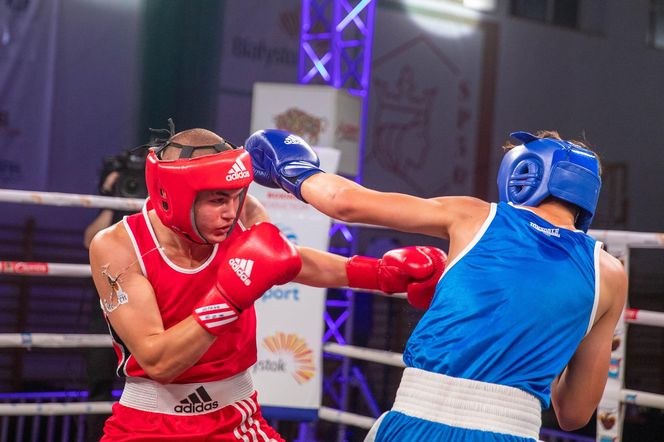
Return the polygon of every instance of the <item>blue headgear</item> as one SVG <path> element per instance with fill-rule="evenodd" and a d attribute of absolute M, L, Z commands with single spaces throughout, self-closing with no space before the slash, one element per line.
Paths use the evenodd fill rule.
<path fill-rule="evenodd" d="M 515 132 L 509 135 L 524 144 L 513 148 L 505 154 L 500 167 L 497 180 L 500 201 L 511 202 L 518 205 L 537 206 L 549 195 L 573 204 L 580 209 L 575 224 L 576 228 L 587 231 L 595 212 L 601 185 L 598 159 L 592 152 L 566 141 L 549 138 L 539 138 L 527 132 Z"/>

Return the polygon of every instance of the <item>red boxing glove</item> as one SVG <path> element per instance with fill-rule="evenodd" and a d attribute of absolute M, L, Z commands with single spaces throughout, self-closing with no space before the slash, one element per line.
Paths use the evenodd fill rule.
<path fill-rule="evenodd" d="M 236 320 L 242 311 L 252 306 L 270 287 L 290 282 L 301 270 L 302 262 L 297 250 L 274 225 L 267 223 L 258 223 L 248 230 L 241 233 L 227 248 L 226 255 L 218 270 L 216 284 L 200 301 L 194 308 L 193 317 L 209 332 L 219 336 L 223 331 L 223 326 Z"/>
<path fill-rule="evenodd" d="M 423 246 L 418 246 L 417 249 L 426 255 L 431 259 L 433 266 L 433 272 L 429 277 L 423 280 L 409 283 L 407 289 L 407 298 L 409 303 L 414 307 L 421 309 L 427 309 L 431 302 L 435 293 L 436 287 L 446 267 L 447 259 L 447 255 L 441 250 L 435 247 Z"/>
<path fill-rule="evenodd" d="M 380 259 L 358 256 L 351 257 L 347 262 L 346 269 L 349 285 L 354 288 L 362 288 L 382 291 L 389 294 L 407 291 L 410 303 L 419 308 L 429 304 L 435 290 L 435 286 L 445 267 L 446 257 L 445 253 L 434 247 L 414 246 L 396 249 L 389 251 Z M 424 301 L 428 295 L 428 302 Z"/>

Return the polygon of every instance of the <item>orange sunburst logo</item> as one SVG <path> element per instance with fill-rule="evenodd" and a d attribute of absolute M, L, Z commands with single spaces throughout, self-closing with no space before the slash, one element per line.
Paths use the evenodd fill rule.
<path fill-rule="evenodd" d="M 287 334 L 278 332 L 274 335 L 263 338 L 263 346 L 272 353 L 278 356 L 292 359 L 291 374 L 299 385 L 308 381 L 314 376 L 315 368 L 313 357 L 313 353 L 306 343 L 306 341 L 295 334 Z"/>

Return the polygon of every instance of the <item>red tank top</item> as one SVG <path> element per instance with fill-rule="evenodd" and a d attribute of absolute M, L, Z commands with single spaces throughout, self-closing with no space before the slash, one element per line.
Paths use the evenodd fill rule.
<path fill-rule="evenodd" d="M 197 269 L 184 269 L 173 264 L 158 246 L 157 239 L 148 217 L 146 207 L 142 212 L 124 218 L 123 222 L 132 240 L 142 271 L 153 287 L 165 330 L 172 327 L 190 315 L 196 302 L 208 292 L 216 280 L 217 268 L 225 258 L 227 246 L 243 228 L 238 222 L 226 241 L 215 245 L 209 258 Z M 254 306 L 244 311 L 237 320 L 227 326 L 224 334 L 219 336 L 203 356 L 192 366 L 175 379 L 172 383 L 188 383 L 214 381 L 230 377 L 247 369 L 255 363 L 257 358 L 256 339 L 256 319 Z M 117 372 L 120 377 L 128 376 L 149 377 L 132 356 L 127 348 L 111 327 L 115 350 L 119 360 Z"/>

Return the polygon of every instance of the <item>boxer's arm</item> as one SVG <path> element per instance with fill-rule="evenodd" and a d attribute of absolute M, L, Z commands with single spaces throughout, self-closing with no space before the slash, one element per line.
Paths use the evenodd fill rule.
<path fill-rule="evenodd" d="M 165 331 L 153 289 L 148 281 L 142 274 L 127 233 L 121 223 L 99 233 L 91 242 L 90 253 L 90 261 L 93 279 L 102 303 L 109 302 L 115 305 L 115 309 L 106 313 L 111 324 L 138 363 L 146 372 L 150 378 L 162 383 L 170 382 L 200 359 L 216 338 L 207 332 L 191 316 Z M 116 291 L 118 287 L 127 295 L 127 302 L 120 304 L 108 297 L 110 293 Z M 114 287 L 104 273 L 104 267 L 111 278 L 118 278 L 119 286 Z"/>
<path fill-rule="evenodd" d="M 86 228 L 84 232 L 83 238 L 83 242 L 85 249 L 89 248 L 91 242 L 93 237 L 100 231 L 108 227 L 112 224 L 113 215 L 113 211 L 109 209 L 103 209 L 97 216 Z"/>
<path fill-rule="evenodd" d="M 297 247 L 302 259 L 302 269 L 294 281 L 303 284 L 318 287 L 348 287 L 348 279 L 346 275 L 346 263 L 348 258 L 330 253 L 321 251 L 306 247 Z"/>
<path fill-rule="evenodd" d="M 301 200 L 307 202 L 329 216 L 349 222 L 377 224 L 399 230 L 424 234 L 448 239 L 453 232 L 463 244 L 469 231 L 479 227 L 489 213 L 489 204 L 473 198 L 459 197 L 423 199 L 403 194 L 375 192 L 336 175 L 324 173 L 319 167 L 319 158 L 306 141 L 286 131 L 271 129 L 256 131 L 245 141 L 245 147 L 251 156 L 255 181 L 261 185 L 273 188 L 280 187 Z M 454 232 L 456 225 L 471 227 Z"/>
<path fill-rule="evenodd" d="M 578 347 L 566 368 L 552 386 L 552 403 L 560 425 L 565 430 L 572 430 L 582 427 L 589 421 L 601 398 L 605 387 L 609 368 L 612 341 L 616 325 L 624 306 L 627 293 L 627 277 L 621 263 L 603 251 L 600 261 L 600 303 L 597 314 L 598 318 L 590 331 Z"/>
<path fill-rule="evenodd" d="M 296 282 L 319 287 L 349 287 L 373 290 L 381 290 L 386 293 L 406 292 L 410 304 L 417 308 L 428 308 L 435 292 L 436 285 L 445 268 L 446 256 L 444 252 L 433 247 L 419 246 L 396 249 L 386 252 L 381 259 L 359 256 L 348 258 L 304 247 L 297 248 L 303 263 L 301 271 L 295 279 Z"/>
<path fill-rule="evenodd" d="M 404 194 L 380 192 L 369 189 L 335 174 L 319 173 L 308 178 L 302 183 L 301 190 L 302 195 L 307 202 L 326 215 L 347 222 L 380 225 L 397 230 L 423 234 L 448 239 L 452 230 L 458 225 L 474 225 L 483 222 L 489 212 L 489 203 L 478 199 L 469 197 L 444 197 L 425 199 Z"/>

